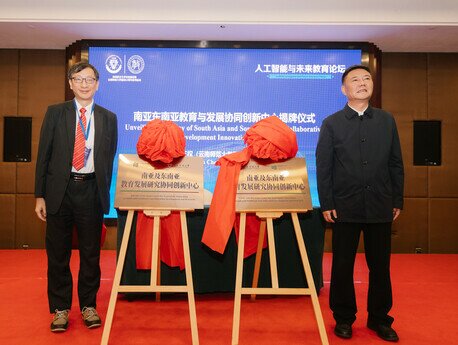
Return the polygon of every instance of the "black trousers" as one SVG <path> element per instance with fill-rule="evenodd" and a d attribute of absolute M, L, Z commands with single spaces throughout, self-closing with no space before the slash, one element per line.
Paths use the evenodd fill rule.
<path fill-rule="evenodd" d="M 353 276 L 355 259 L 361 231 L 364 235 L 364 244 L 366 261 L 369 269 L 369 285 L 367 306 L 368 316 L 368 321 L 378 324 L 391 325 L 394 319 L 388 313 L 392 306 L 392 292 L 390 276 L 391 230 L 391 223 L 333 223 L 332 248 L 333 252 L 330 295 L 330 307 L 337 323 L 344 323 L 351 324 L 355 321 L 357 309 Z"/>
<path fill-rule="evenodd" d="M 54 314 L 55 310 L 71 309 L 73 284 L 69 263 L 71 255 L 73 226 L 76 226 L 78 238 L 78 247 L 80 255 L 80 266 L 78 278 L 78 293 L 80 309 L 87 307 L 96 307 L 96 297 L 100 284 L 100 250 L 101 232 L 103 221 L 103 213 L 98 194 L 96 179 L 82 181 L 76 181 L 70 180 L 61 206 L 57 214 L 47 214 L 46 243 L 46 248 L 48 260 L 48 297 L 50 312 Z"/>

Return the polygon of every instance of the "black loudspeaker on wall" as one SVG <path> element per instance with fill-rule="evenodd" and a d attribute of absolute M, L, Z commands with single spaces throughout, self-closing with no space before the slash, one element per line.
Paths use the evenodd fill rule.
<path fill-rule="evenodd" d="M 414 131 L 413 136 L 414 146 L 414 165 L 421 166 L 441 166 L 441 121 L 435 120 L 420 120 L 418 121 L 414 121 Z"/>
<path fill-rule="evenodd" d="M 3 157 L 4 162 L 31 162 L 31 144 L 32 122 L 32 117 L 24 117 L 4 116 L 4 148 Z"/>

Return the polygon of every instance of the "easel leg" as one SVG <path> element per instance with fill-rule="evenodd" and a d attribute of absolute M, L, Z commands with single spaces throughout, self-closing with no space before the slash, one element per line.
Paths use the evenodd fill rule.
<path fill-rule="evenodd" d="M 158 287 L 160 284 L 161 286 L 161 264 L 160 257 L 159 256 L 157 266 L 157 270 L 156 279 Z M 156 302 L 160 302 L 161 298 L 161 292 L 156 292 Z M 160 252 L 160 250 L 158 255 L 160 256 Z M 159 240 L 160 242 L 160 237 Z"/>
<path fill-rule="evenodd" d="M 151 265 L 150 286 L 155 286 L 160 285 L 160 233 L 161 229 L 160 224 L 161 220 L 160 216 L 154 216 L 153 229 L 153 234 L 151 246 L 152 250 Z M 156 301 L 160 301 L 160 292 L 156 292 Z"/>
<path fill-rule="evenodd" d="M 124 266 L 127 249 L 131 231 L 134 212 L 133 210 L 129 210 L 125 226 L 119 255 L 114 278 L 105 322 L 101 341 L 101 345 L 105 345 L 108 344 L 114 314 L 118 291 Z"/>
<path fill-rule="evenodd" d="M 194 295 L 192 273 L 189 245 L 187 224 L 186 219 L 186 211 L 180 211 L 180 218 L 181 222 L 182 236 L 184 255 L 186 274 L 186 281 L 187 287 L 189 308 L 191 328 L 192 342 L 193 345 L 198 345 L 199 343 L 198 330 L 197 326 L 196 311 Z"/>
<path fill-rule="evenodd" d="M 272 288 L 276 289 L 279 288 L 278 279 L 278 275 L 276 255 L 275 245 L 275 241 L 273 229 L 273 220 L 270 216 L 268 219 L 267 217 L 267 228 L 268 240 L 269 254 L 271 273 L 271 280 Z"/>
<path fill-rule="evenodd" d="M 158 261 L 159 249 L 159 244 L 160 222 L 160 216 L 155 215 L 157 216 L 154 216 L 153 228 L 152 245 L 151 269 L 150 282 L 150 286 L 155 287 L 157 286 L 157 272 L 156 270 L 158 265 L 159 259 Z"/>
<path fill-rule="evenodd" d="M 241 303 L 242 278 L 243 276 L 243 265 L 244 247 L 245 239 L 246 217 L 246 213 L 240 213 L 240 224 L 239 237 L 237 259 L 237 267 L 235 288 L 234 311 L 233 321 L 232 338 L 232 345 L 237 345 L 239 340 L 240 315 Z"/>
<path fill-rule="evenodd" d="M 322 344 L 327 345 L 329 344 L 319 303 L 311 269 L 309 262 L 305 245 L 300 228 L 300 226 L 297 213 L 291 213 L 295 232 L 300 252 L 302 262 L 305 273 L 308 286 L 310 290 L 310 293 L 316 319 Z"/>
<path fill-rule="evenodd" d="M 266 229 L 266 221 L 262 218 L 260 225 L 260 231 L 259 233 L 257 249 L 255 261 L 254 271 L 253 275 L 252 288 L 257 288 L 258 284 L 260 268 L 261 261 L 262 257 L 262 253 L 265 235 Z M 252 294 L 251 297 L 251 301 L 254 301 L 256 298 L 256 294 Z"/>
<path fill-rule="evenodd" d="M 259 275 L 259 271 L 261 267 L 262 251 L 262 247 L 264 243 L 264 238 L 266 234 L 266 223 L 265 219 L 261 219 L 261 224 L 259 225 L 259 229 L 258 246 L 256 249 L 256 259 L 254 263 L 253 281 L 251 285 L 251 287 L 256 288 L 258 287 Z M 252 294 L 251 299 L 253 302 L 256 298 L 256 294 Z"/>

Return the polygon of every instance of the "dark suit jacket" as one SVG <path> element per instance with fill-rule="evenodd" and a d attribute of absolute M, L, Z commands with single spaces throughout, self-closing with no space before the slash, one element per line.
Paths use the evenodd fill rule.
<path fill-rule="evenodd" d="M 318 192 L 322 211 L 336 209 L 338 222 L 351 222 L 372 223 L 391 222 L 393 217 L 393 208 L 403 208 L 403 188 L 404 174 L 400 143 L 395 121 L 392 115 L 380 109 L 369 107 L 361 117 L 347 105 L 343 109 L 325 119 L 322 124 L 316 151 L 316 160 Z"/>
<path fill-rule="evenodd" d="M 35 197 L 44 197 L 46 204 L 46 211 L 50 214 L 56 213 L 60 207 L 70 178 L 75 138 L 75 127 L 76 123 L 74 101 L 69 101 L 64 103 L 49 106 L 42 125 L 36 166 L 35 187 Z M 94 144 L 94 163 L 97 185 L 101 203 L 104 213 L 108 213 L 110 204 L 109 193 L 112 175 L 113 162 L 117 145 L 117 119 L 115 114 L 102 107 L 95 105 L 94 110 L 95 131 Z"/>

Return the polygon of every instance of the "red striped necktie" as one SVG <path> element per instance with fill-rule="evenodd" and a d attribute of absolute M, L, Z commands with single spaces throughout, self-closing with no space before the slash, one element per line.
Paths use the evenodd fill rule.
<path fill-rule="evenodd" d="M 80 121 L 78 121 L 76 133 L 72 165 L 78 171 L 84 167 L 85 155 L 85 143 L 86 141 L 85 136 L 83 133 L 83 127 L 86 132 L 86 116 L 85 118 L 86 109 L 81 107 L 80 111 L 81 115 L 80 116 Z"/>

